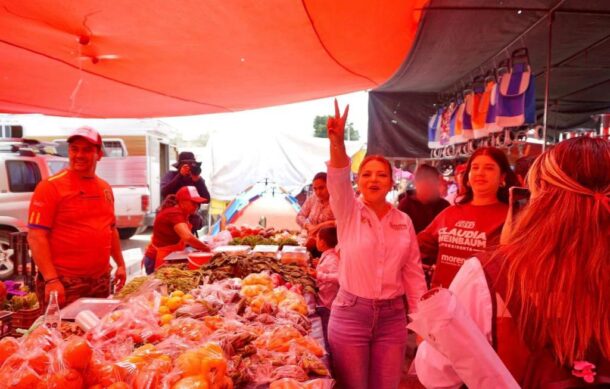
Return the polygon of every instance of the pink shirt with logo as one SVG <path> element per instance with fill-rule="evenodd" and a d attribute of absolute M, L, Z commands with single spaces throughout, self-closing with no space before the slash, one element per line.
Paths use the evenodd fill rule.
<path fill-rule="evenodd" d="M 316 273 L 318 292 L 318 300 L 320 305 L 330 309 L 339 289 L 338 273 L 339 257 L 335 249 L 329 249 L 323 253 L 316 269 Z"/>
<path fill-rule="evenodd" d="M 341 289 L 357 296 L 369 299 L 390 299 L 406 294 L 411 312 L 415 312 L 420 298 L 427 290 L 416 236 L 410 217 L 393 207 L 381 220 L 355 194 L 350 183 L 350 165 L 343 168 L 328 167 L 327 185 L 330 193 L 330 203 L 337 222 L 340 258 L 339 265 L 339 282 Z"/>

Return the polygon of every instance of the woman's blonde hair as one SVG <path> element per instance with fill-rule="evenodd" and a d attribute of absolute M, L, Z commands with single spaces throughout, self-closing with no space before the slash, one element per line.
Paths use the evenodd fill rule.
<path fill-rule="evenodd" d="M 534 163 L 528 176 L 528 185 L 533 194 L 530 202 L 520 215 L 506 245 L 496 253 L 506 259 L 508 285 L 507 298 L 509 305 L 516 300 L 521 312 L 513 312 L 518 318 L 520 332 L 528 345 L 534 350 L 549 347 L 561 364 L 572 365 L 574 361 L 583 359 L 588 351 L 597 348 L 606 358 L 610 357 L 610 207 L 607 202 L 610 191 L 610 142 L 599 138 L 582 137 L 566 141 L 541 155 Z"/>

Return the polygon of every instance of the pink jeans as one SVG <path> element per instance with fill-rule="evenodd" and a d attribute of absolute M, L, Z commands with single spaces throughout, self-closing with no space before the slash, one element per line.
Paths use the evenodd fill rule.
<path fill-rule="evenodd" d="M 406 318 L 404 296 L 388 300 L 372 300 L 358 297 L 345 291 L 340 290 L 332 306 L 328 330 L 328 334 L 333 362 L 334 372 L 340 388 L 347 389 L 395 389 L 399 387 L 407 340 Z"/>

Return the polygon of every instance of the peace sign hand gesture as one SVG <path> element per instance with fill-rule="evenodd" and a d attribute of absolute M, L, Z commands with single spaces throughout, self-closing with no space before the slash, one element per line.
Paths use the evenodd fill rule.
<path fill-rule="evenodd" d="M 328 136 L 330 140 L 331 144 L 339 145 L 344 143 L 344 139 L 345 125 L 349 110 L 349 105 L 346 106 L 345 110 L 343 115 L 341 116 L 337 99 L 334 100 L 335 110 L 335 115 L 333 118 L 332 116 L 328 118 L 327 123 Z"/>

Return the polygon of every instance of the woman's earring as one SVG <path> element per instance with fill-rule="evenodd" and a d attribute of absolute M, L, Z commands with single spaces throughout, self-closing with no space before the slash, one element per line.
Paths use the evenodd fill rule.
<path fill-rule="evenodd" d="M 506 181 L 502 182 L 501 186 L 502 188 L 506 187 L 506 182 L 504 182 Z"/>

